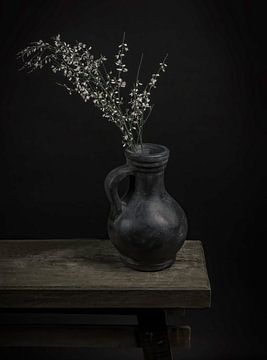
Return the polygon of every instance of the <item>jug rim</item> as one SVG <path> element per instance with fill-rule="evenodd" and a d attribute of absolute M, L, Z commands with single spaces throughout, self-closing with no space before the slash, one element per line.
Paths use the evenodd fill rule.
<path fill-rule="evenodd" d="M 138 145 L 136 150 L 135 151 L 127 149 L 125 150 L 125 154 L 128 159 L 143 162 L 159 162 L 167 160 L 169 157 L 169 149 L 165 146 L 160 144 L 148 143 L 143 143 L 142 145 Z"/>

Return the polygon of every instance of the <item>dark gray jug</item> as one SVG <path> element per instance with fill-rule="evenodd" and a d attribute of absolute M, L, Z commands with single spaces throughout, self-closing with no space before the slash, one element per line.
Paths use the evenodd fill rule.
<path fill-rule="evenodd" d="M 144 271 L 157 271 L 171 266 L 175 260 L 177 251 L 181 248 L 186 238 L 187 232 L 187 222 L 185 214 L 183 210 L 179 205 L 168 193 L 165 188 L 164 179 L 164 170 L 167 164 L 169 156 L 169 151 L 165 146 L 146 143 L 135 152 L 125 150 L 126 164 L 116 168 L 109 173 L 105 180 L 105 190 L 111 206 L 108 222 L 108 233 L 111 241 L 118 251 L 123 262 L 128 266 L 137 270 Z M 129 189 L 121 199 L 118 194 L 118 185 L 126 176 L 130 176 Z"/>

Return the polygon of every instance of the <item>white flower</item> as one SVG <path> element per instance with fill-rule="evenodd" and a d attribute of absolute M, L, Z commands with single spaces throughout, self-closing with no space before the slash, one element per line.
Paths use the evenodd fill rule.
<path fill-rule="evenodd" d="M 96 59 L 91 52 L 92 47 L 79 42 L 72 46 L 61 40 L 60 33 L 53 40 L 51 44 L 40 40 L 27 47 L 18 54 L 22 59 L 24 63 L 24 68 L 28 68 L 30 71 L 43 68 L 45 65 L 49 65 L 53 73 L 61 73 L 71 85 L 71 87 L 63 84 L 69 94 L 78 93 L 86 103 L 90 99 L 101 112 L 104 118 L 118 126 L 122 134 L 122 142 L 124 147 L 132 147 L 137 141 L 136 134 L 140 134 L 140 130 L 151 111 L 153 106 L 150 105 L 150 89 L 154 88 L 159 76 L 160 71 L 165 72 L 166 66 L 165 61 L 166 57 L 159 65 L 158 71 L 152 75 L 148 85 L 141 91 L 142 84 L 138 78 L 141 61 L 137 74 L 137 79 L 133 87 L 130 91 L 128 105 L 125 112 L 122 107 L 124 100 L 120 93 L 122 88 L 126 88 L 126 82 L 122 75 L 128 71 L 124 62 L 125 54 L 129 49 L 127 43 L 123 40 L 118 48 L 118 52 L 115 56 L 115 62 L 117 75 L 113 75 L 112 71 L 106 71 L 104 63 L 108 59 L 102 55 Z"/>

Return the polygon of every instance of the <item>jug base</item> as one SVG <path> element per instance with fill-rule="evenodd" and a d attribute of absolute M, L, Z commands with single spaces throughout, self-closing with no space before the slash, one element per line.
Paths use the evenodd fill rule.
<path fill-rule="evenodd" d="M 176 258 L 171 259 L 162 263 L 156 264 L 139 263 L 128 257 L 120 255 L 121 260 L 126 266 L 138 271 L 149 272 L 159 271 L 164 269 L 168 268 L 175 262 Z"/>

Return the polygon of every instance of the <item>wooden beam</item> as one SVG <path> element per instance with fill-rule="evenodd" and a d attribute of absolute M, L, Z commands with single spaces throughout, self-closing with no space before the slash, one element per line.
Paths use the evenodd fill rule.
<path fill-rule="evenodd" d="M 140 331 L 138 326 L 114 326 L 66 325 L 0 325 L 0 347 L 31 347 L 29 346 L 47 347 L 116 347 L 114 348 L 123 347 L 130 348 L 141 347 L 140 340 Z M 168 327 L 168 331 L 170 342 L 170 346 L 175 348 L 184 349 L 190 347 L 191 330 L 189 326 L 181 326 L 177 328 Z"/>

